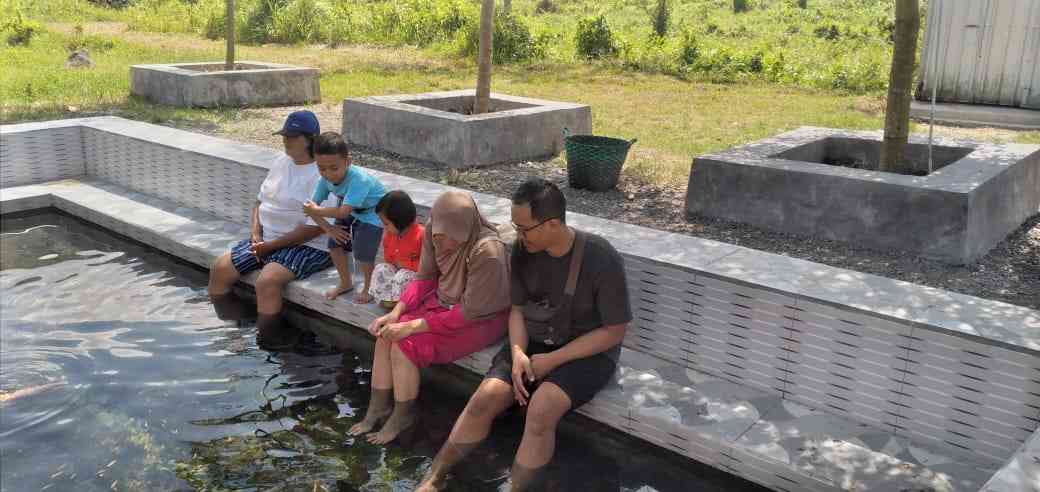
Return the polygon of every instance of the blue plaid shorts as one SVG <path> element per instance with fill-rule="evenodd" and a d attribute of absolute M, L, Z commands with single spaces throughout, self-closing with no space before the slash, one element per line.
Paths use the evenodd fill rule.
<path fill-rule="evenodd" d="M 238 272 L 243 275 L 255 270 L 262 268 L 264 264 L 273 262 L 281 265 L 293 272 L 297 280 L 303 279 L 330 266 L 331 262 L 328 252 L 303 245 L 279 249 L 264 258 L 262 263 L 250 252 L 250 241 L 246 239 L 239 242 L 231 248 L 231 261 Z"/>

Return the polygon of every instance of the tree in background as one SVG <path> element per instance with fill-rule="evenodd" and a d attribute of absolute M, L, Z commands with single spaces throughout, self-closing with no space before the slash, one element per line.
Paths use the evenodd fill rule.
<path fill-rule="evenodd" d="M 225 70 L 234 70 L 235 56 L 235 4 L 234 0 L 226 0 L 226 13 L 225 18 L 226 40 L 226 49 Z"/>
<path fill-rule="evenodd" d="M 909 114 L 916 57 L 918 33 L 920 26 L 920 14 L 917 0 L 896 0 L 896 7 L 893 55 L 888 92 L 884 137 L 880 157 L 879 170 L 893 172 L 904 166 L 905 154 L 909 133 Z"/>
<path fill-rule="evenodd" d="M 494 12 L 495 0 L 482 0 L 480 23 L 480 30 L 478 52 L 478 74 L 473 114 L 480 114 L 488 112 L 490 99 L 490 84 L 492 64 L 492 48 L 494 25 Z"/>
<path fill-rule="evenodd" d="M 665 37 L 667 34 L 669 29 L 670 13 L 670 7 L 668 4 L 668 0 L 658 0 L 655 9 L 651 12 L 652 26 L 656 35 L 660 37 Z"/>

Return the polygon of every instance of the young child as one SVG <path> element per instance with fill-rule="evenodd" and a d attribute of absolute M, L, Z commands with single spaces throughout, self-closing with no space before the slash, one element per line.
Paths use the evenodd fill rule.
<path fill-rule="evenodd" d="M 403 191 L 393 191 L 386 194 L 376 206 L 376 212 L 382 222 L 385 231 L 382 239 L 384 262 L 376 266 L 373 275 L 371 294 L 386 309 L 394 308 L 407 284 L 416 277 L 419 267 L 424 231 L 424 226 L 416 220 L 416 208 L 409 195 Z"/>
<path fill-rule="evenodd" d="M 321 178 L 315 188 L 312 199 L 303 205 L 304 211 L 329 237 L 330 256 L 340 276 L 339 284 L 325 294 L 329 300 L 354 289 L 346 253 L 351 251 L 364 276 L 364 288 L 355 294 L 354 301 L 360 304 L 371 302 L 370 287 L 375 259 L 383 233 L 381 221 L 375 212 L 375 207 L 386 193 L 383 184 L 372 176 L 351 163 L 348 146 L 337 132 L 325 132 L 314 140 L 314 155 Z M 319 205 L 327 199 L 330 193 L 335 195 L 338 207 L 323 207 Z M 331 226 L 325 218 L 336 218 L 335 224 Z"/>

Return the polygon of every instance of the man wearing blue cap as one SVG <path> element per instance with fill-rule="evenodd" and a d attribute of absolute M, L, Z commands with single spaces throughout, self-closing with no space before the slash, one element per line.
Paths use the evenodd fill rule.
<path fill-rule="evenodd" d="M 282 323 L 283 289 L 290 281 L 304 278 L 330 266 L 327 242 L 321 238 L 322 229 L 303 213 L 303 204 L 309 200 L 320 177 L 313 153 L 313 143 L 320 131 L 319 121 L 312 112 L 304 110 L 291 113 L 277 134 L 282 136 L 285 153 L 271 163 L 268 175 L 261 185 L 251 216 L 251 234 L 249 239 L 242 240 L 217 259 L 210 269 L 209 294 L 219 317 L 223 319 L 242 319 L 249 316 L 231 288 L 244 275 L 260 269 L 256 282 L 258 343 L 265 347 L 275 349 L 291 346 L 294 342 L 294 333 Z"/>

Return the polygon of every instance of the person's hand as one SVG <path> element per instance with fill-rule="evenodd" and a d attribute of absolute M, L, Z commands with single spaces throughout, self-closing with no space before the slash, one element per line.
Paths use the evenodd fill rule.
<path fill-rule="evenodd" d="M 533 379 L 536 381 L 543 379 L 548 373 L 555 369 L 555 362 L 550 354 L 538 354 L 531 356 L 530 363 L 532 370 Z"/>
<path fill-rule="evenodd" d="M 374 336 L 378 336 L 380 332 L 386 325 L 395 323 L 398 321 L 396 316 L 391 311 L 391 313 L 378 317 L 369 325 L 367 329 L 370 334 Z"/>
<path fill-rule="evenodd" d="M 342 245 L 351 240 L 352 236 L 350 232 L 348 227 L 344 226 L 339 226 L 333 225 L 328 229 L 327 234 L 338 244 Z"/>
<path fill-rule="evenodd" d="M 262 259 L 273 252 L 273 250 L 268 243 L 263 241 L 251 243 L 250 252 L 259 259 Z"/>
<path fill-rule="evenodd" d="M 303 213 L 311 217 L 316 217 L 317 213 L 320 208 L 320 206 L 311 200 L 307 200 L 303 205 Z"/>
<path fill-rule="evenodd" d="M 399 341 L 415 333 L 417 329 L 415 320 L 414 322 L 395 323 L 391 323 L 384 326 L 379 333 L 380 337 L 393 342 Z"/>
<path fill-rule="evenodd" d="M 531 360 L 524 352 L 518 349 L 514 348 L 512 354 L 512 370 L 511 374 L 514 396 L 519 405 L 524 406 L 530 397 L 530 395 L 526 387 L 526 382 L 532 382 L 535 380 Z"/>

